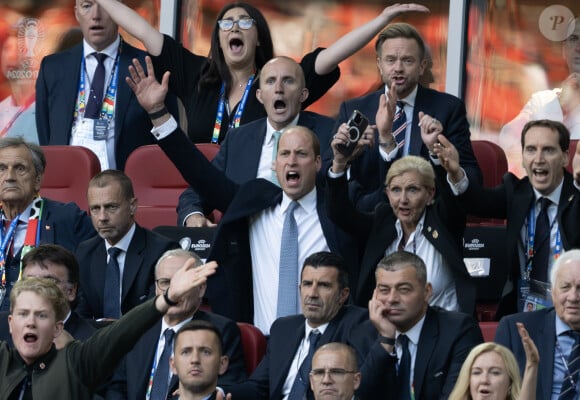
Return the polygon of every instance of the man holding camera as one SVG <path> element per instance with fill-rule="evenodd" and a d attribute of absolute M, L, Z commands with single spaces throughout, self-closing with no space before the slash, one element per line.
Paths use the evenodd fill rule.
<path fill-rule="evenodd" d="M 358 110 L 367 117 L 370 127 L 367 131 L 367 135 L 374 133 L 371 128 L 376 125 L 378 133 L 375 137 L 375 143 L 364 151 L 361 156 L 351 161 L 351 177 L 360 183 L 365 191 L 371 191 L 380 187 L 390 163 L 404 155 L 419 155 L 438 165 L 439 161 L 431 154 L 437 135 L 430 135 L 431 142 L 422 140 L 420 124 L 429 130 L 438 130 L 455 145 L 460 154 L 461 164 L 472 182 L 482 182 L 482 176 L 471 146 L 469 126 L 464 103 L 454 96 L 427 88 L 419 84 L 419 79 L 425 70 L 427 63 L 425 42 L 413 26 L 403 23 L 389 24 L 380 34 L 375 45 L 377 56 L 377 64 L 384 86 L 379 90 L 365 96 L 347 101 L 341 105 L 334 132 L 347 128 L 346 122 L 352 115 L 354 110 Z M 372 210 L 375 206 L 369 204 Z"/>
<path fill-rule="evenodd" d="M 308 111 L 301 111 L 302 105 L 310 94 L 305 86 L 304 72 L 298 63 L 287 57 L 276 57 L 265 64 L 260 73 L 259 88 L 256 93 L 258 100 L 263 104 L 268 117 L 231 129 L 222 143 L 219 152 L 211 163 L 222 171 L 232 180 L 240 184 L 255 178 L 262 178 L 277 182 L 272 166 L 274 160 L 280 134 L 287 127 L 298 125 L 307 127 L 316 134 L 321 144 L 322 171 L 328 170 L 332 159 L 332 152 L 329 148 L 334 120 L 328 117 Z M 200 195 L 191 186 L 182 193 L 178 206 L 178 224 L 194 227 L 207 226 L 211 224 L 204 215 L 212 211 Z"/>

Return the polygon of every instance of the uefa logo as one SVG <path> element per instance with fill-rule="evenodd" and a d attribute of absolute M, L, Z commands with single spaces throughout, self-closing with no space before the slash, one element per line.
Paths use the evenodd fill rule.
<path fill-rule="evenodd" d="M 45 32 L 39 20 L 35 18 L 22 18 L 17 25 L 17 53 L 19 68 L 10 70 L 9 74 L 15 76 L 6 76 L 10 79 L 36 79 L 38 74 L 38 69 L 40 60 L 43 54 Z"/>

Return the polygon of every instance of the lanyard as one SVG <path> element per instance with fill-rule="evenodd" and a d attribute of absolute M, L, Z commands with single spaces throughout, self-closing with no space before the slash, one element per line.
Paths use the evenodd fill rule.
<path fill-rule="evenodd" d="M 531 275 L 532 265 L 532 261 L 534 254 L 534 246 L 536 215 L 536 210 L 535 203 L 531 208 L 530 213 L 528 218 L 527 241 L 527 259 L 525 268 L 526 272 L 525 277 L 526 275 L 528 281 Z M 553 253 L 553 258 L 556 259 L 559 257 L 562 251 L 562 246 L 560 233 L 558 228 L 556 231 L 556 242 L 555 247 Z M 557 216 L 550 224 L 548 241 L 551 245 L 551 232 L 557 220 Z"/>
<path fill-rule="evenodd" d="M 15 229 L 17 224 L 20 217 L 19 213 L 11 222 L 5 234 L 3 228 L 0 232 L 0 269 L 2 270 L 2 274 L 1 281 L 2 287 L 6 287 L 6 275 L 5 270 L 6 256 L 6 252 L 8 245 L 13 239 Z"/>
<path fill-rule="evenodd" d="M 161 356 L 161 354 L 159 354 L 159 346 L 157 346 L 157 349 L 154 356 L 153 363 L 150 374 L 150 379 L 149 377 L 146 393 L 146 400 L 150 399 L 153 382 L 157 366 L 158 360 Z"/>
<path fill-rule="evenodd" d="M 113 117 L 118 80 L 118 71 L 119 67 L 118 64 L 120 48 L 116 56 L 109 82 L 107 86 L 106 95 L 103 101 L 100 115 L 102 120 L 104 116 L 109 121 L 111 121 Z M 86 63 L 84 55 L 81 62 L 81 70 L 78 93 L 78 100 L 75 108 L 74 119 L 76 120 L 79 115 L 84 117 L 86 105 L 86 88 L 85 81 Z"/>
<path fill-rule="evenodd" d="M 224 109 L 227 101 L 225 94 L 225 83 L 222 83 L 220 91 L 220 99 L 218 104 L 218 108 L 212 136 L 211 143 L 218 143 L 220 133 L 223 119 Z M 255 77 L 255 74 L 249 78 L 243 95 L 241 99 L 233 119 L 231 119 L 228 128 L 235 128 L 239 127 L 242 115 Z"/>
<path fill-rule="evenodd" d="M 21 278 L 22 270 L 22 258 L 32 249 L 38 246 L 40 239 L 40 223 L 43 213 L 44 200 L 40 197 L 38 197 L 33 201 L 24 242 L 20 254 L 20 268 L 18 280 Z M 1 284 L 0 288 L 5 290 L 6 284 L 6 249 L 11 240 L 13 240 L 14 232 L 20 216 L 20 214 L 13 219 L 5 235 L 3 229 L 0 230 L 0 268 Z M 3 215 L 3 211 L 0 211 Z"/>

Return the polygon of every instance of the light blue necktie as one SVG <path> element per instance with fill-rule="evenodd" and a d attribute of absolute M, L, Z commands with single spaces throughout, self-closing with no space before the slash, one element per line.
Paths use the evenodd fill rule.
<path fill-rule="evenodd" d="M 285 316 L 297 314 L 299 312 L 298 301 L 298 230 L 296 221 L 294 217 L 294 211 L 300 204 L 296 201 L 292 201 L 287 208 L 282 231 L 280 256 L 277 313 L 277 318 Z"/>
<path fill-rule="evenodd" d="M 272 134 L 272 138 L 274 139 L 272 155 L 272 164 L 276 159 L 277 157 L 278 145 L 281 134 L 281 131 L 274 131 Z M 270 181 L 278 186 L 280 186 L 280 184 L 277 178 L 275 170 L 271 170 L 271 177 Z"/>

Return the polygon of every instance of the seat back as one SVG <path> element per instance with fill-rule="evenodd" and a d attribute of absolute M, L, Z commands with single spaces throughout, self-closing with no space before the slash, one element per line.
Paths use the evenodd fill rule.
<path fill-rule="evenodd" d="M 239 322 L 237 324 L 241 333 L 241 339 L 245 361 L 247 374 L 250 376 L 262 359 L 266 351 L 266 339 L 262 332 L 255 326 L 247 323 Z"/>
<path fill-rule="evenodd" d="M 130 154 L 126 162 L 125 171 L 132 181 L 138 202 L 136 217 L 137 222 L 142 226 L 151 229 L 157 226 L 175 226 L 177 218 L 176 208 L 180 194 L 186 189 L 188 185 L 172 162 L 157 145 L 140 146 Z M 198 148 L 210 161 L 220 149 L 218 144 L 198 144 Z"/>
<path fill-rule="evenodd" d="M 79 146 L 57 145 L 41 146 L 46 158 L 46 167 L 40 191 L 41 196 L 62 202 L 74 202 L 83 210 L 88 211 L 87 195 L 86 195 L 89 181 L 95 175 L 101 171 L 100 163 L 96 155 L 90 150 L 84 147 Z"/>

